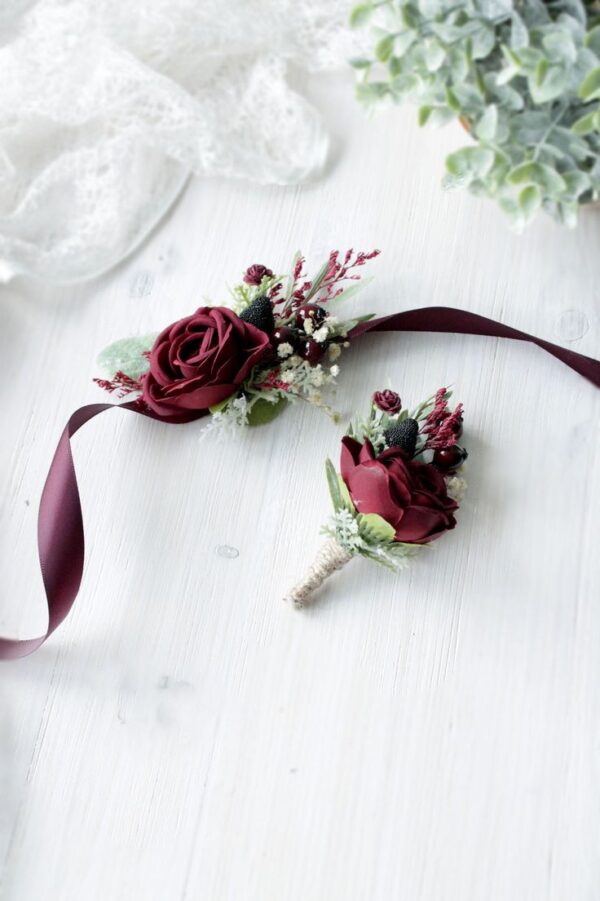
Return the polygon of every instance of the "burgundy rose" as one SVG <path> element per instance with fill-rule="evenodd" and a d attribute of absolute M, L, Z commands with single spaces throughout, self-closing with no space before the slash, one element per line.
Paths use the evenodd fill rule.
<path fill-rule="evenodd" d="M 264 277 L 272 278 L 273 272 L 268 268 L 261 264 L 254 264 L 247 269 L 243 276 L 243 280 L 246 284 L 258 286 Z"/>
<path fill-rule="evenodd" d="M 448 497 L 443 476 L 433 466 L 411 460 L 404 451 L 397 447 L 390 448 L 376 457 L 371 443 L 367 441 L 362 445 L 354 439 L 346 437 L 342 440 L 341 463 L 341 474 L 347 486 L 356 509 L 363 514 L 377 513 L 396 529 L 395 539 L 400 542 L 420 544 L 430 542 L 455 526 L 456 522 L 453 514 L 459 505 Z"/>
<path fill-rule="evenodd" d="M 244 321 L 231 310 L 223 307 L 202 307 L 192 315 L 170 325 L 157 338 L 149 356 L 150 368 L 143 378 L 143 399 L 151 410 L 165 418 L 195 418 L 199 412 L 219 403 L 235 393 L 254 367 L 270 353 L 270 343 L 267 335 L 253 325 Z"/>
<path fill-rule="evenodd" d="M 380 411 L 390 414 L 395 414 L 400 412 L 402 406 L 400 397 L 395 391 L 388 389 L 375 392 L 373 396 L 373 403 Z"/>

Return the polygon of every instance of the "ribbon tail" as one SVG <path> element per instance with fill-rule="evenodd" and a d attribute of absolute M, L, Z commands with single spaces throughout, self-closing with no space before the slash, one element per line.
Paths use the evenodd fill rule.
<path fill-rule="evenodd" d="M 600 387 L 600 361 L 557 345 L 480 315 L 449 307 L 428 307 L 419 309 L 405 311 L 374 319 L 358 324 L 349 334 L 350 341 L 368 332 L 391 331 L 408 331 L 438 333 L 450 333 L 514 339 L 531 343 L 542 349 L 591 382 L 595 387 Z"/>
<path fill-rule="evenodd" d="M 161 420 L 158 416 L 139 407 L 136 401 L 123 404 L 102 403 L 88 405 L 78 409 L 70 417 L 60 439 L 50 467 L 40 501 L 38 517 L 38 547 L 40 564 L 47 601 L 48 613 L 48 625 L 45 633 L 35 638 L 19 640 L 0 637 L 0 661 L 24 657 L 36 651 L 67 617 L 77 596 L 82 579 L 85 551 L 83 522 L 80 498 L 70 441 L 79 429 L 96 416 L 109 409 L 123 409 Z M 181 420 L 189 421 L 189 415 Z"/>

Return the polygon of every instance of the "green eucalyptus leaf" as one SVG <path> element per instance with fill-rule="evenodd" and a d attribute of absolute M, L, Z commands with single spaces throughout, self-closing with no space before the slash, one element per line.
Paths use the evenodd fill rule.
<path fill-rule="evenodd" d="M 585 136 L 597 130 L 596 121 L 596 112 L 588 113 L 573 123 L 572 128 L 573 131 L 576 135 Z"/>
<path fill-rule="evenodd" d="M 549 166 L 535 162 L 527 162 L 513 169 L 508 175 L 508 180 L 512 185 L 529 184 L 535 184 L 542 188 L 549 193 L 559 193 L 566 189 L 566 184 L 563 178 L 553 169 Z"/>
<path fill-rule="evenodd" d="M 335 512 L 344 508 L 344 500 L 342 496 L 338 475 L 329 457 L 326 461 L 326 473 L 328 486 Z"/>
<path fill-rule="evenodd" d="M 548 60 L 544 58 L 539 60 L 536 66 L 534 76 L 536 86 L 539 87 L 543 84 L 545 78 L 548 72 L 550 64 Z"/>
<path fill-rule="evenodd" d="M 503 44 L 501 46 L 501 50 L 511 68 L 517 71 L 521 69 L 522 63 L 520 55 L 512 48 L 508 46 Z"/>
<path fill-rule="evenodd" d="M 529 81 L 529 86 L 532 98 L 538 104 L 543 104 L 560 97 L 568 90 L 568 84 L 566 76 L 562 67 L 558 66 L 544 68 L 543 78 L 539 80 L 537 68 L 535 78 Z"/>
<path fill-rule="evenodd" d="M 329 259 L 324 263 L 323 263 L 317 274 L 314 278 L 311 287 L 306 295 L 306 299 L 309 300 L 313 298 L 320 288 L 325 277 L 330 267 Z"/>
<path fill-rule="evenodd" d="M 391 90 L 395 97 L 401 97 L 405 95 L 409 95 L 413 92 L 418 92 L 421 86 L 421 80 L 415 74 L 407 73 L 401 73 L 393 78 L 390 84 Z"/>
<path fill-rule="evenodd" d="M 582 82 L 578 92 L 580 98 L 586 101 L 600 98 L 600 66 L 598 66 L 587 75 Z"/>
<path fill-rule="evenodd" d="M 425 125 L 429 119 L 433 110 L 433 106 L 426 105 L 425 106 L 421 106 L 418 112 L 418 122 L 421 127 Z"/>
<path fill-rule="evenodd" d="M 360 280 L 343 289 L 341 293 L 328 301 L 328 304 L 334 303 L 337 305 L 346 301 L 360 292 L 373 280 L 373 277 L 367 277 Z"/>
<path fill-rule="evenodd" d="M 297 265 L 302 256 L 301 251 L 296 251 L 293 258 L 290 272 L 287 277 L 285 290 L 284 293 L 284 297 L 286 304 L 290 301 L 294 288 L 294 273 Z"/>
<path fill-rule="evenodd" d="M 352 330 L 359 324 L 370 320 L 374 318 L 375 314 L 365 314 L 365 315 L 346 320 L 340 323 L 335 326 L 332 333 L 335 335 L 339 335 L 346 338 Z"/>
<path fill-rule="evenodd" d="M 390 34 L 381 39 L 376 46 L 375 51 L 376 59 L 380 62 L 386 62 L 391 57 L 394 47 L 394 35 Z"/>
<path fill-rule="evenodd" d="M 390 86 L 385 82 L 370 82 L 368 83 L 360 83 L 356 89 L 357 97 L 363 102 L 367 104 L 374 103 L 386 96 L 390 94 Z"/>
<path fill-rule="evenodd" d="M 522 48 L 528 46 L 529 42 L 529 32 L 523 20 L 516 11 L 512 11 L 510 50 L 517 51 Z"/>
<path fill-rule="evenodd" d="M 489 172 L 493 165 L 495 156 L 493 151 L 485 148 L 475 147 L 467 147 L 455 152 L 448 157 L 446 161 L 447 168 L 450 174 L 454 176 L 466 178 L 470 176 L 483 176 Z"/>
<path fill-rule="evenodd" d="M 370 18 L 373 12 L 373 8 L 370 3 L 356 5 L 352 10 L 350 16 L 350 23 L 352 27 L 359 27 L 365 24 Z"/>
<path fill-rule="evenodd" d="M 522 190 L 519 196 L 519 206 L 528 221 L 530 220 L 540 208 L 542 201 L 542 194 L 540 188 L 536 185 L 529 185 Z"/>
<path fill-rule="evenodd" d="M 407 31 L 395 35 L 394 46 L 394 56 L 389 62 L 391 74 L 396 74 L 392 65 L 392 60 L 396 57 L 404 57 L 417 39 L 417 34 L 412 31 Z"/>
<path fill-rule="evenodd" d="M 596 56 L 600 57 L 600 24 L 592 28 L 587 34 L 584 40 L 584 46 L 594 52 Z"/>
<path fill-rule="evenodd" d="M 478 138 L 484 141 L 491 141 L 495 137 L 498 124 L 498 110 L 496 105 L 492 103 L 485 111 L 483 115 L 478 122 L 475 131 Z"/>
<path fill-rule="evenodd" d="M 370 514 L 360 514 L 357 519 L 359 526 L 359 534 L 367 541 L 373 543 L 379 542 L 386 543 L 393 542 L 395 535 L 395 530 L 382 516 L 372 513 Z"/>
<path fill-rule="evenodd" d="M 252 427 L 260 426 L 269 423 L 282 413 L 288 404 L 287 398 L 281 398 L 274 403 L 262 398 L 260 398 L 253 403 L 248 414 L 248 425 Z"/>
<path fill-rule="evenodd" d="M 339 489 L 341 497 L 342 506 L 350 512 L 355 514 L 356 510 L 347 486 L 341 475 L 337 474 Z"/>
<path fill-rule="evenodd" d="M 108 378 L 112 378 L 119 371 L 137 381 L 149 368 L 149 362 L 145 354 L 152 348 L 158 333 L 151 333 L 144 335 L 121 339 L 109 345 L 101 351 L 97 358 L 97 363 L 102 371 Z"/>
<path fill-rule="evenodd" d="M 450 87 L 446 87 L 446 102 L 450 110 L 454 113 L 460 113 L 461 109 L 461 104 L 454 91 Z"/>
<path fill-rule="evenodd" d="M 440 69 L 446 58 L 446 51 L 440 42 L 436 38 L 431 38 L 426 41 L 424 47 L 426 67 L 430 72 L 434 72 Z"/>
<path fill-rule="evenodd" d="M 493 51 L 495 43 L 495 29 L 486 24 L 477 29 L 472 39 L 472 58 L 475 60 L 480 60 L 485 58 Z"/>
<path fill-rule="evenodd" d="M 578 208 L 577 204 L 571 203 L 560 203 L 558 206 L 558 214 L 562 223 L 568 228 L 573 228 L 577 225 L 578 217 Z"/>
<path fill-rule="evenodd" d="M 418 11 L 409 3 L 403 3 L 400 12 L 401 21 L 403 26 L 407 29 L 418 29 L 420 23 Z"/>
<path fill-rule="evenodd" d="M 589 174 L 575 170 L 564 174 L 563 177 L 567 186 L 567 190 L 572 198 L 578 198 L 586 192 L 592 189 L 592 181 Z"/>

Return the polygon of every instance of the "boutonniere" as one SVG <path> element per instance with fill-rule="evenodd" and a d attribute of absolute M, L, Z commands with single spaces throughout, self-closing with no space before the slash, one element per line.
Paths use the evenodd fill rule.
<path fill-rule="evenodd" d="M 399 395 L 390 390 L 376 392 L 373 396 L 368 417 L 352 422 L 341 443 L 340 472 L 336 471 L 330 459 L 326 463 L 326 474 L 334 510 L 331 522 L 322 531 L 329 536 L 306 575 L 285 598 L 301 608 L 327 578 L 356 556 L 362 556 L 397 571 L 407 566 L 421 551 L 456 525 L 455 515 L 467 486 L 459 471 L 467 457 L 467 451 L 458 443 L 463 431 L 463 408 L 461 403 L 453 411 L 447 406 L 451 393 L 445 388 L 440 388 L 437 393 L 411 411 L 403 407 Z"/>
<path fill-rule="evenodd" d="M 370 315 L 344 320 L 337 317 L 337 305 L 357 291 L 361 268 L 380 251 L 366 253 L 349 250 L 343 256 L 335 250 L 312 279 L 304 274 L 305 259 L 297 253 L 288 276 L 277 275 L 265 265 L 250 265 L 241 282 L 231 290 L 230 306 L 202 306 L 191 315 L 173 323 L 158 334 L 120 340 L 106 348 L 97 359 L 107 377 L 95 379 L 99 386 L 121 398 L 130 395 L 137 397 L 140 406 L 164 420 L 181 422 L 194 419 L 208 410 L 213 416 L 214 427 L 256 425 L 271 421 L 289 402 L 306 401 L 332 412 L 323 399 L 323 389 L 334 384 L 339 371 L 338 359 L 349 341 L 349 332 L 360 322 L 368 320 Z"/>

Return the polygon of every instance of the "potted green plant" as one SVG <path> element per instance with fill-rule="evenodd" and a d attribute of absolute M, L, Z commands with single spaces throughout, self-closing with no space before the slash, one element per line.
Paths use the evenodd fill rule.
<path fill-rule="evenodd" d="M 470 143 L 447 157 L 444 186 L 451 189 L 466 186 L 476 195 L 494 198 L 520 230 L 542 209 L 570 227 L 576 224 L 580 205 L 595 202 L 600 195 L 600 4 L 581 0 L 369 0 L 354 7 L 350 21 L 354 27 L 371 29 L 374 50 L 352 61 L 358 73 L 357 94 L 367 104 L 411 98 L 418 104 L 419 125 L 459 120 L 470 133 Z"/>

